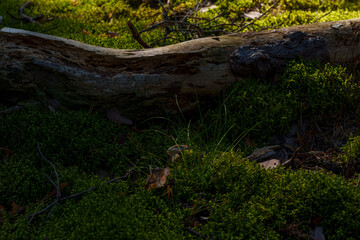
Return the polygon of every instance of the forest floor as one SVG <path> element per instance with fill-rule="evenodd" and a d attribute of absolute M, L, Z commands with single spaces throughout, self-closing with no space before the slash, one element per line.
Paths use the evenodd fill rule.
<path fill-rule="evenodd" d="M 0 239 L 276 239 L 358 239 L 360 232 L 360 193 L 358 189 L 360 178 L 360 90 L 359 65 L 343 66 L 296 60 L 289 63 L 284 73 L 276 83 L 257 79 L 248 79 L 235 84 L 226 93 L 207 106 L 200 106 L 196 114 L 188 115 L 159 116 L 129 125 L 120 124 L 88 109 L 69 111 L 65 108 L 55 108 L 48 102 L 36 99 L 11 105 L 3 103 L 0 108 Z M 195 34 L 191 29 L 181 35 L 174 31 L 166 35 L 166 27 L 141 32 L 141 39 L 152 48 L 200 37 L 237 31 L 260 30 L 315 22 L 354 18 L 359 15 L 359 5 L 351 1 L 248 1 L 244 0 L 222 1 L 163 1 L 162 6 L 156 1 L 99 0 L 79 1 L 72 0 L 50 1 L 34 1 L 34 5 L 24 10 L 25 16 L 44 15 L 33 23 L 26 22 L 17 12 L 26 1 L 16 0 L 3 0 L 0 4 L 0 27 L 14 27 L 56 35 L 100 46 L 116 48 L 142 48 L 141 44 L 128 29 L 128 21 L 132 22 L 139 32 L 152 26 L 165 18 L 165 11 L 175 21 L 188 21 L 202 29 L 203 34 Z M 180 22 L 177 27 L 184 31 Z"/>

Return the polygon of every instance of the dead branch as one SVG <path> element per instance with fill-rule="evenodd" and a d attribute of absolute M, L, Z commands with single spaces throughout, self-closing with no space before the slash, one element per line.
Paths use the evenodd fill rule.
<path fill-rule="evenodd" d="M 42 158 L 49 164 L 50 164 L 53 169 L 54 173 L 56 177 L 56 185 L 48 176 L 48 178 L 51 182 L 56 188 L 57 192 L 57 200 L 59 200 L 61 196 L 59 188 L 60 185 L 59 180 L 59 176 L 58 174 L 55 166 L 52 162 L 45 158 L 45 157 L 42 152 L 40 148 L 40 144 L 41 143 L 37 142 L 37 148 Z"/>
<path fill-rule="evenodd" d="M 57 25 L 52 27 L 51 27 L 47 29 L 45 29 L 41 31 L 40 32 L 40 33 L 44 33 L 58 28 L 60 26 Z"/>
<path fill-rule="evenodd" d="M 114 178 L 104 183 L 97 186 L 92 187 L 85 190 L 72 195 L 61 198 L 61 201 L 72 198 L 76 197 L 88 192 L 96 189 L 105 185 L 115 182 L 117 182 L 121 180 L 127 179 L 130 174 L 135 168 L 136 167 L 133 167 L 124 175 L 120 177 Z"/>
<path fill-rule="evenodd" d="M 28 1 L 19 8 L 19 14 L 21 17 L 23 21 L 31 23 L 35 23 L 38 19 L 39 20 L 43 18 L 43 15 L 38 15 L 35 17 L 31 17 L 26 15 L 24 12 L 25 9 L 28 8 L 32 7 L 35 4 L 31 1 Z"/>
<path fill-rule="evenodd" d="M 300 150 L 300 146 L 299 148 L 297 148 L 290 159 L 281 164 L 282 166 L 287 167 L 293 166 L 293 162 L 297 155 L 299 150 Z"/>
<path fill-rule="evenodd" d="M 35 22 L 45 17 L 42 15 L 37 15 L 34 17 L 27 16 L 24 12 L 26 8 L 30 8 L 35 5 L 34 4 L 32 1 L 29 1 L 20 6 L 18 13 L 20 17 L 17 17 L 13 15 L 9 12 L 8 11 L 6 12 L 12 19 L 16 20 L 20 20 L 27 23 L 37 23 Z"/>
<path fill-rule="evenodd" d="M 171 34 L 176 35 L 179 42 L 214 35 L 219 35 L 240 32 L 253 25 L 260 19 L 267 15 L 279 4 L 280 0 L 277 1 L 263 13 L 258 17 L 254 19 L 250 22 L 244 25 L 245 19 L 240 19 L 242 20 L 236 24 L 234 20 L 228 23 L 219 23 L 218 20 L 224 13 L 221 13 L 211 18 L 198 17 L 199 8 L 203 3 L 196 4 L 194 8 L 180 13 L 175 12 L 172 8 L 169 9 L 174 12 L 170 15 L 162 2 L 158 0 L 160 6 L 161 6 L 163 14 L 163 21 L 156 23 L 154 23 L 149 27 L 138 32 L 131 29 L 133 36 L 138 42 L 141 41 L 140 34 L 151 31 L 164 26 L 164 36 L 150 44 L 152 46 L 161 41 L 164 47 L 166 40 L 170 39 L 174 39 L 174 37 L 170 37 Z M 279 26 L 283 24 L 282 22 Z"/>
<path fill-rule="evenodd" d="M 190 228 L 188 227 L 184 227 L 184 230 L 195 236 L 199 237 L 203 239 L 207 239 L 207 237 Z"/>
<path fill-rule="evenodd" d="M 289 20 L 292 12 L 291 11 L 290 9 L 288 16 L 283 21 L 278 24 L 270 26 L 264 27 L 263 27 L 258 31 L 261 31 L 271 29 L 276 29 L 281 27 L 285 22 Z"/>
<path fill-rule="evenodd" d="M 141 38 L 139 33 L 137 31 L 133 24 L 129 21 L 127 22 L 129 23 L 127 23 L 130 30 L 134 39 L 143 47 L 146 48 L 151 48 L 151 46 L 150 46 L 144 42 Z"/>
<path fill-rule="evenodd" d="M 163 12 L 163 17 L 164 21 L 167 21 L 168 19 L 168 13 L 165 8 L 165 7 L 161 1 L 162 0 L 158 0 L 159 3 L 162 8 Z M 169 26 L 166 22 L 165 24 L 165 31 L 163 43 L 162 45 L 165 46 L 166 40 L 167 37 L 170 32 Z"/>
<path fill-rule="evenodd" d="M 333 10 L 332 8 L 331 10 L 320 17 L 316 18 L 313 23 L 315 23 L 319 21 L 321 19 L 330 14 Z"/>
<path fill-rule="evenodd" d="M 24 93 L 29 96 L 36 96 L 36 92 L 40 91 L 50 98 L 58 100 L 65 108 L 87 108 L 92 105 L 96 106 L 96 111 L 103 112 L 115 107 L 121 110 L 123 115 L 138 121 L 151 117 L 177 113 L 179 108 L 174 96 L 178 96 L 179 105 L 183 112 L 194 110 L 198 104 L 205 103 L 235 82 L 251 76 L 267 78 L 271 78 L 276 74 L 281 74 L 287 61 L 301 57 L 305 59 L 318 59 L 322 62 L 349 64 L 355 64 L 360 55 L 358 34 L 360 18 L 333 22 L 312 24 L 268 31 L 239 33 L 222 36 L 213 36 L 163 47 L 140 50 L 124 50 L 101 48 L 58 37 L 16 29 L 4 28 L 0 30 L 0 73 L 0 99 L 7 100 L 16 98 L 13 103 L 25 100 Z M 174 32 L 167 37 L 185 38 L 179 33 Z M 169 39 L 168 42 L 175 43 L 176 39 Z M 348 39 L 344 42 L 339 42 L 339 39 Z M 180 30 L 176 25 L 172 29 Z"/>
<path fill-rule="evenodd" d="M 74 198 L 90 191 L 95 190 L 100 187 L 110 183 L 117 182 L 121 180 L 127 179 L 129 175 L 135 168 L 135 167 L 131 168 L 126 174 L 120 177 L 114 178 L 104 183 L 97 186 L 92 187 L 85 190 L 69 196 L 61 197 L 60 189 L 59 176 L 56 169 L 55 165 L 47 159 L 45 157 L 42 152 L 40 148 L 40 144 L 41 143 L 37 142 L 37 147 L 40 154 L 43 159 L 52 166 L 54 172 L 56 176 L 56 183 L 48 176 L 46 176 L 48 179 L 56 189 L 56 200 L 41 210 L 32 214 L 27 216 L 28 218 L 30 217 L 29 223 L 30 225 L 34 217 L 41 214 L 45 212 L 51 208 L 51 209 L 45 221 L 46 222 L 49 218 L 58 203 L 67 199 Z"/>

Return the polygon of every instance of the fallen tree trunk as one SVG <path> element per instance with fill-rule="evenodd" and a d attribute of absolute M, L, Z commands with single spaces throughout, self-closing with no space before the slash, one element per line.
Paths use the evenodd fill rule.
<path fill-rule="evenodd" d="M 175 112 L 179 108 L 183 111 L 194 109 L 198 103 L 213 97 L 239 79 L 252 76 L 267 78 L 282 71 L 287 61 L 300 56 L 306 59 L 317 58 L 321 61 L 345 64 L 357 62 L 360 53 L 359 44 L 360 19 L 356 19 L 312 24 L 267 31 L 241 33 L 193 40 L 169 46 L 142 50 L 127 50 L 102 48 L 58 37 L 16 29 L 4 28 L 0 30 L 0 92 L 2 100 L 17 99 L 13 96 L 34 95 L 40 92 L 58 100 L 67 106 L 80 107 L 94 105 L 102 109 L 117 107 L 123 115 L 133 118 L 141 118 L 160 115 L 166 112 Z"/>

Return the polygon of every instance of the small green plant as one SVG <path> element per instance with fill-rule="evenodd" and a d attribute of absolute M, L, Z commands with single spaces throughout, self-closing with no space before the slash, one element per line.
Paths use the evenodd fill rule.
<path fill-rule="evenodd" d="M 345 145 L 342 149 L 343 150 L 343 154 L 339 155 L 338 161 L 342 164 L 343 170 L 343 174 L 346 178 L 350 178 L 354 176 L 355 173 L 359 171 L 360 167 L 360 136 L 351 136 Z"/>

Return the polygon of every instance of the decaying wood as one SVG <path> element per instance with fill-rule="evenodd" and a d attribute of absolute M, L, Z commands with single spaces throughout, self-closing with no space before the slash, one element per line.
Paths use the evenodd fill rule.
<path fill-rule="evenodd" d="M 169 46 L 142 50 L 125 50 L 101 48 L 58 37 L 16 29 L 4 28 L 0 30 L 0 100 L 16 100 L 16 96 L 35 95 L 40 92 L 58 100 L 67 106 L 80 107 L 88 107 L 94 105 L 102 109 L 117 107 L 123 115 L 134 119 L 160 115 L 166 112 L 185 111 L 193 109 L 197 106 L 197 101 L 203 102 L 219 93 L 241 78 L 252 76 L 269 77 L 272 73 L 280 72 L 286 61 L 301 55 L 304 59 L 319 57 L 321 61 L 346 64 L 358 61 L 360 52 L 360 19 L 321 23 L 267 31 L 241 33 L 198 39 Z"/>

